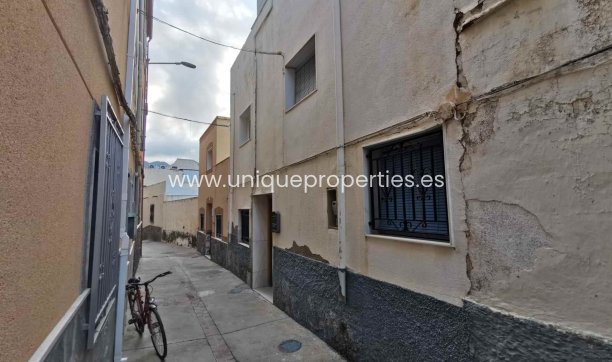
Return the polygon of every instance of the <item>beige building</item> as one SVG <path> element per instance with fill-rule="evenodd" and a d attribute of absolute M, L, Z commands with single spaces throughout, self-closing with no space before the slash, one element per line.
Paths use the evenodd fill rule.
<path fill-rule="evenodd" d="M 144 121 L 143 109 L 146 102 L 146 61 L 151 33 L 150 23 L 138 10 L 152 14 L 152 1 L 97 0 L 87 1 L 26 1 L 1 1 L 0 70 L 2 113 L 0 121 L 0 173 L 2 181 L 0 188 L 0 250 L 0 322 L 3 326 L 0 336 L 0 359 L 10 361 L 110 360 L 120 358 L 123 326 L 123 287 L 129 273 L 128 252 L 133 244 L 135 228 L 140 222 Z"/>
<path fill-rule="evenodd" d="M 375 2 L 346 0 L 292 2 L 258 1 L 259 14 L 243 48 L 257 52 L 241 52 L 232 68 L 231 175 L 320 175 L 351 176 L 384 174 L 404 176 L 443 176 L 443 187 L 380 186 L 311 189 L 241 185 L 230 191 L 230 226 L 249 225 L 250 246 L 241 277 L 254 288 L 273 287 L 274 303 L 351 359 L 548 359 L 597 359 L 612 356 L 612 316 L 608 308 L 612 304 L 610 230 L 612 164 L 608 114 L 610 108 L 612 9 L 607 1 L 482 1 L 460 0 L 448 2 L 400 1 Z"/>
<path fill-rule="evenodd" d="M 221 253 L 226 246 L 229 239 L 230 230 L 228 226 L 228 205 L 229 189 L 226 184 L 229 173 L 230 154 L 229 150 L 230 122 L 228 117 L 217 116 L 201 136 L 199 152 L 200 162 L 200 174 L 203 178 L 199 187 L 198 204 L 199 229 L 203 238 L 208 235 L 203 252 L 211 254 L 212 259 L 222 265 L 226 265 L 225 260 L 225 253 Z M 216 178 L 219 182 L 215 183 Z"/>
<path fill-rule="evenodd" d="M 168 169 L 147 168 L 144 172 L 145 178 L 143 196 L 143 238 L 148 240 L 172 242 L 182 246 L 194 246 L 198 227 L 197 211 L 198 207 L 198 193 L 197 182 L 199 165 L 196 161 L 187 159 L 177 159 Z"/>
<path fill-rule="evenodd" d="M 227 181 L 227 176 L 229 173 L 229 118 L 225 117 L 217 116 L 203 134 L 200 138 L 200 146 L 199 150 L 200 162 L 200 175 L 208 178 L 212 181 L 213 178 L 221 178 L 219 186 L 207 185 L 205 181 L 200 184 L 198 196 L 199 202 L 199 229 L 215 237 L 224 241 L 228 241 L 227 211 L 229 188 L 223 186 Z"/>

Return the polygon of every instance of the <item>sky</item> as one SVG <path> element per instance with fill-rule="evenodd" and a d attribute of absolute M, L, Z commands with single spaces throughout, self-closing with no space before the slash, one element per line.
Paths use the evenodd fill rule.
<path fill-rule="evenodd" d="M 216 115 L 230 117 L 230 69 L 239 51 L 211 44 L 155 21 L 153 21 L 153 36 L 150 43 L 149 56 L 151 62 L 170 62 L 185 61 L 195 64 L 198 68 L 192 69 L 175 65 L 149 65 L 149 110 L 204 122 L 211 122 Z M 256 0 L 154 0 L 154 16 L 169 23 L 206 38 L 230 45 L 241 47 L 246 39 L 256 16 Z M 207 125 L 186 122 L 150 113 L 147 118 L 145 161 L 165 161 L 171 163 L 177 158 L 189 158 L 198 161 L 199 138 L 205 130 Z"/>

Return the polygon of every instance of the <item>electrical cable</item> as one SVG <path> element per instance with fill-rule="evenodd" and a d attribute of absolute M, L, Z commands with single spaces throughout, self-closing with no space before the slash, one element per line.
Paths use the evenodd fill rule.
<path fill-rule="evenodd" d="M 203 37 L 167 22 L 154 16 L 151 16 L 152 19 L 165 25 L 187 34 L 212 44 L 233 49 L 238 50 L 242 52 L 247 52 L 257 54 L 272 55 L 283 56 L 283 53 L 280 51 L 275 52 L 265 51 L 261 51 L 245 49 L 231 45 L 224 44 L 220 42 Z M 146 15 L 146 12 L 139 10 L 140 13 Z"/>
<path fill-rule="evenodd" d="M 215 124 L 210 123 L 212 122 L 206 122 L 198 121 L 186 118 L 174 116 L 150 110 L 146 112 L 162 116 L 179 120 L 201 124 L 216 126 L 221 127 L 230 127 L 229 125 Z"/>

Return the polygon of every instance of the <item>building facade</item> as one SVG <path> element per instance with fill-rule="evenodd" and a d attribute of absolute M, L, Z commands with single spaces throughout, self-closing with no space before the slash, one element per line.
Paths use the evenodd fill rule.
<path fill-rule="evenodd" d="M 232 257 L 239 254 L 246 261 L 248 257 L 248 248 L 245 243 L 239 244 L 235 236 L 235 231 L 228 227 L 229 207 L 229 187 L 227 187 L 230 163 L 230 118 L 217 116 L 203 134 L 200 139 L 200 173 L 203 177 L 199 189 L 199 208 L 198 212 L 199 222 L 198 249 L 203 253 L 210 256 L 213 261 L 233 271 L 239 275 L 246 275 L 246 268 L 240 266 L 244 263 L 240 263 Z"/>
<path fill-rule="evenodd" d="M 152 36 L 150 22 L 140 11 L 151 14 L 152 1 L 94 0 L 90 1 L 5 1 L 0 4 L 3 31 L 0 35 L 0 80 L 3 84 L 0 95 L 3 100 L 0 140 L 1 166 L 0 248 L 1 322 L 5 327 L 0 334 L 2 360 L 19 361 L 117 360 L 121 358 L 121 345 L 124 316 L 122 290 L 133 263 L 128 263 L 141 213 L 142 169 L 147 75 L 146 66 L 148 43 Z"/>
<path fill-rule="evenodd" d="M 198 193 L 197 180 L 199 176 L 198 171 L 198 162 L 188 159 L 177 159 L 172 165 L 156 167 L 157 162 L 149 163 L 150 168 L 145 168 L 144 173 L 143 212 L 143 239 L 147 240 L 172 242 L 182 246 L 194 246 L 198 229 L 198 221 L 196 213 L 198 208 Z"/>
<path fill-rule="evenodd" d="M 365 187 L 324 187 L 308 189 L 242 183 L 230 190 L 230 229 L 248 228 L 249 255 L 240 266 L 247 271 L 241 277 L 254 288 L 273 287 L 273 303 L 352 360 L 393 359 L 457 360 L 526 359 L 598 359 L 612 356 L 609 276 L 612 272 L 609 216 L 612 204 L 609 117 L 612 62 L 612 8 L 607 1 L 486 1 L 456 0 L 452 2 L 320 0 L 306 1 L 258 1 L 259 13 L 242 51 L 231 69 L 231 178 L 241 175 L 305 176 L 334 175 L 338 177 L 383 174 L 422 177 L 429 174 L 442 175 L 443 187 L 393 188 L 378 184 Z"/>

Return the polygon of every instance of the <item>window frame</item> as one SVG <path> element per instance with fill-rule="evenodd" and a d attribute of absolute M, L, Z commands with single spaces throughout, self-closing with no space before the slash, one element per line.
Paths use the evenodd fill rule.
<path fill-rule="evenodd" d="M 251 106 L 249 105 L 243 113 L 239 116 L 239 120 L 238 135 L 240 147 L 248 143 L 251 139 L 251 126 L 252 122 L 251 117 Z M 243 133 L 246 128 L 247 130 L 247 134 L 246 138 L 243 138 Z M 245 127 L 245 120 L 248 116 L 248 127 Z"/>
<path fill-rule="evenodd" d="M 285 66 L 285 112 L 288 112 L 307 99 L 317 91 L 317 73 L 316 36 L 312 35 L 304 44 L 300 49 Z M 303 94 L 301 98 L 297 99 L 296 95 L 296 73 L 310 63 L 312 61 L 313 67 L 313 88 L 309 91 Z"/>
<path fill-rule="evenodd" d="M 240 237 L 239 241 L 245 244 L 250 244 L 250 209 L 239 209 L 240 223 L 240 233 L 239 237 Z M 246 239 L 245 241 L 244 219 L 246 213 L 247 226 L 246 235 Z"/>
<path fill-rule="evenodd" d="M 367 174 L 370 175 L 374 174 L 372 162 L 372 152 L 397 145 L 400 145 L 400 151 L 404 144 L 420 144 L 419 140 L 425 140 L 439 135 L 439 146 L 442 150 L 442 169 L 436 169 L 432 176 L 443 174 L 444 178 L 443 196 L 446 218 L 446 234 L 419 232 L 412 232 L 404 230 L 398 231 L 381 229 L 375 227 L 375 217 L 377 204 L 374 194 L 374 188 L 377 187 L 375 179 L 374 184 L 366 189 L 366 198 L 368 205 L 366 211 L 366 215 L 367 228 L 366 237 L 380 238 L 394 240 L 407 241 L 419 243 L 454 247 L 452 233 L 451 203 L 449 191 L 448 168 L 448 164 L 446 154 L 446 144 L 444 136 L 445 132 L 443 127 L 434 127 L 423 131 L 377 143 L 364 147 L 365 163 Z M 403 177 L 412 173 L 412 169 L 402 173 Z M 419 182 L 419 177 L 415 176 L 415 184 Z M 429 189 L 437 189 L 433 184 Z M 404 214 L 404 223 L 408 220 Z M 423 204 L 423 212 L 427 210 Z M 403 197 L 403 204 L 407 202 Z M 414 203 L 414 198 L 410 201 Z M 417 187 L 413 190 L 419 190 Z M 400 157 L 404 157 L 403 153 Z"/>
<path fill-rule="evenodd" d="M 338 220 L 337 197 L 337 188 L 328 188 L 326 191 L 327 210 L 328 224 L 328 229 L 338 229 Z M 336 202 L 336 214 L 334 215 L 333 209 L 334 207 L 333 202 Z"/>
<path fill-rule="evenodd" d="M 213 171 L 214 161 L 214 159 L 213 144 L 210 144 L 206 149 L 205 160 L 206 164 L 206 172 L 208 173 Z M 209 157 L 209 153 L 210 155 L 210 160 Z"/>

